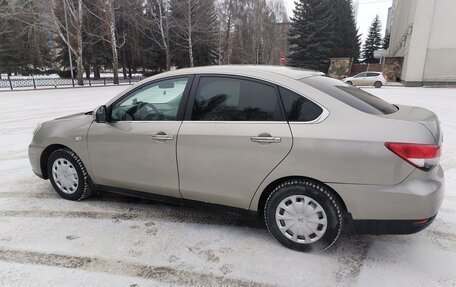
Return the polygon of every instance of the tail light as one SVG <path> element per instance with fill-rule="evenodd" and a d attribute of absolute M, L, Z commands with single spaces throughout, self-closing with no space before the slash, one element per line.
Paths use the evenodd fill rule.
<path fill-rule="evenodd" d="M 385 79 L 386 81 L 387 79 L 387 77 L 385 73 L 382 73 L 382 74 Z"/>
<path fill-rule="evenodd" d="M 441 151 L 441 147 L 438 145 L 416 144 L 404 143 L 392 143 L 386 142 L 385 146 L 394 153 L 415 167 L 425 171 L 428 171 L 435 167 L 439 163 Z"/>

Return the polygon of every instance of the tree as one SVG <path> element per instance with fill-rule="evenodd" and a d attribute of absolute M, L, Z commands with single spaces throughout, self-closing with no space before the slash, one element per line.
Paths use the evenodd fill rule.
<path fill-rule="evenodd" d="M 295 2 L 294 16 L 292 18 L 292 24 L 289 32 L 289 36 L 288 40 L 290 45 L 289 65 L 299 67 L 322 71 L 326 72 L 329 66 L 330 58 L 332 55 L 334 47 L 334 35 L 333 26 L 334 18 L 332 10 L 331 0 L 300 0 Z"/>
<path fill-rule="evenodd" d="M 389 48 L 390 38 L 390 34 L 386 34 L 384 38 L 383 39 L 382 44 L 382 48 L 386 50 L 387 49 Z"/>
<path fill-rule="evenodd" d="M 381 31 L 381 25 L 378 14 L 374 19 L 369 29 L 368 35 L 363 46 L 362 56 L 365 63 L 378 63 L 380 59 L 375 59 L 374 56 L 374 51 L 380 49 L 382 41 L 381 34 L 380 29 Z"/>
<path fill-rule="evenodd" d="M 10 1 L 0 0 L 0 73 L 5 72 L 9 74 L 13 72 L 20 73 L 39 72 L 39 69 L 45 67 L 50 63 L 49 54 L 48 37 L 45 29 L 42 28 L 39 10 L 34 1 L 28 0 L 22 0 Z"/>
<path fill-rule="evenodd" d="M 145 6 L 146 12 L 144 16 L 145 26 L 151 27 L 146 29 L 145 30 L 144 35 L 149 39 L 153 41 L 164 53 L 165 57 L 165 70 L 168 71 L 170 70 L 171 62 L 170 38 L 171 20 L 171 14 L 169 1 L 165 0 L 147 0 Z"/>
<path fill-rule="evenodd" d="M 332 8 L 334 20 L 333 25 L 334 23 L 334 44 L 333 48 L 332 57 L 348 57 L 352 58 L 357 62 L 360 55 L 360 36 L 356 27 L 356 23 L 353 14 L 352 0 L 332 0 L 333 8 Z"/>
<path fill-rule="evenodd" d="M 217 21 L 214 0 L 171 0 L 171 7 L 172 15 L 174 22 L 172 33 L 172 39 L 174 51 L 174 60 L 178 66 L 187 66 L 192 67 L 198 65 L 205 65 L 214 64 L 217 56 L 218 22 Z"/>

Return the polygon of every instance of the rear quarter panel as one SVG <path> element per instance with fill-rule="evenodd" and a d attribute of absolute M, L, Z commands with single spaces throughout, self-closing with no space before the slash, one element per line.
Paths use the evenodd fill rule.
<path fill-rule="evenodd" d="M 314 98 L 330 111 L 330 115 L 321 123 L 289 123 L 293 136 L 293 146 L 291 152 L 271 174 L 260 185 L 250 205 L 250 209 L 256 210 L 261 194 L 269 184 L 280 178 L 292 176 L 302 176 L 312 178 L 327 183 L 374 185 L 380 185 L 389 186 L 398 184 L 404 180 L 416 169 L 384 147 L 385 142 L 408 142 L 429 144 L 434 142 L 432 135 L 424 126 L 418 123 L 380 117 L 359 111 L 339 101 L 316 90 L 301 91 L 301 95 L 307 93 L 309 98 Z M 344 199 L 344 194 L 339 195 Z"/>

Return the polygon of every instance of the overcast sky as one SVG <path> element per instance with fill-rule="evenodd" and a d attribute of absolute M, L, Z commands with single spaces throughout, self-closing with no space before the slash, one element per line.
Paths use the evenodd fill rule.
<path fill-rule="evenodd" d="M 382 25 L 382 35 L 384 34 L 385 26 L 387 18 L 388 10 L 392 3 L 392 0 L 359 0 L 358 12 L 357 19 L 357 23 L 359 31 L 362 35 L 363 42 L 366 36 L 370 25 L 377 13 L 379 15 Z M 286 5 L 289 16 L 293 15 L 292 11 L 294 7 L 294 0 L 284 0 Z"/>

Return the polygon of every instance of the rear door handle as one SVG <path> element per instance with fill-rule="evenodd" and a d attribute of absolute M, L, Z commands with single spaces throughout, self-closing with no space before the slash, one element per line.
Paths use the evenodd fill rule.
<path fill-rule="evenodd" d="M 258 136 L 254 137 L 251 137 L 251 141 L 253 142 L 262 143 L 279 143 L 281 142 L 281 138 L 280 137 L 264 136 Z"/>
<path fill-rule="evenodd" d="M 162 141 L 173 140 L 174 138 L 174 136 L 172 135 L 167 135 L 167 134 L 163 132 L 159 132 L 155 135 L 150 136 L 150 138 L 158 141 Z"/>

